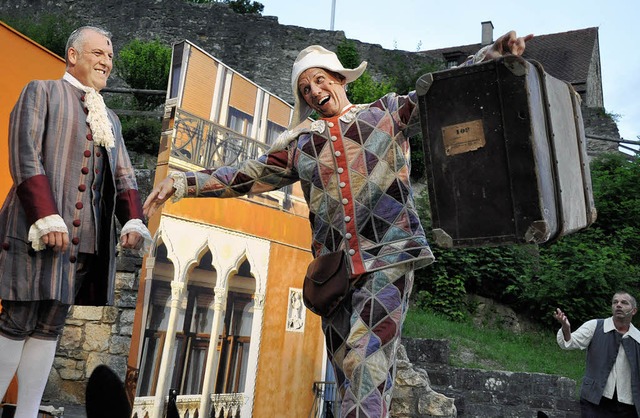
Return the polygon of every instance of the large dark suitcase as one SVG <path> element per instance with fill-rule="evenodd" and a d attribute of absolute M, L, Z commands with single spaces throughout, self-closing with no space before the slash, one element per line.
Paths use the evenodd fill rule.
<path fill-rule="evenodd" d="M 546 243 L 589 226 L 596 218 L 579 97 L 570 84 L 546 74 L 540 65 L 515 56 L 507 56 L 487 63 L 426 74 L 419 79 L 416 86 L 419 104 L 431 211 L 435 244 L 444 248 L 524 243 Z"/>

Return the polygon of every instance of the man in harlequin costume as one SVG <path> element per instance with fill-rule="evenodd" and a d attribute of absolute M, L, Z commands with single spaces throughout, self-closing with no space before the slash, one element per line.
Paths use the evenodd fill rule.
<path fill-rule="evenodd" d="M 291 81 L 295 104 L 290 130 L 283 133 L 267 154 L 234 167 L 224 167 L 196 172 L 173 172 L 155 188 L 145 202 L 144 213 L 150 217 L 168 198 L 199 197 L 226 198 L 272 190 L 300 181 L 309 209 L 313 239 L 312 250 L 314 257 L 339 250 L 346 252 L 352 276 L 362 276 L 350 298 L 322 322 L 329 357 L 335 370 L 340 397 L 340 417 L 388 418 L 395 375 L 396 352 L 412 286 L 414 269 L 430 264 L 434 259 L 415 208 L 410 179 L 409 137 L 419 129 L 417 98 L 415 91 L 405 95 L 391 93 L 370 104 L 354 105 L 348 101 L 345 86 L 365 72 L 366 62 L 354 69 L 345 69 L 335 54 L 318 45 L 312 45 L 300 52 L 293 65 Z M 467 65 L 508 54 L 521 55 L 531 35 L 519 38 L 513 30 L 468 59 Z M 308 118 L 314 110 L 321 118 L 309 124 Z"/>

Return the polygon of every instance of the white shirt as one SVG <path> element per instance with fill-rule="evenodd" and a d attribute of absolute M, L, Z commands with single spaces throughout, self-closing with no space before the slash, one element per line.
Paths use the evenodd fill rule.
<path fill-rule="evenodd" d="M 615 363 L 609 375 L 604 389 L 603 396 L 612 399 L 617 387 L 617 398 L 619 402 L 631 405 L 634 405 L 631 388 L 631 380 L 630 365 L 625 352 L 621 345 L 620 345 Z M 561 328 L 557 334 L 557 342 L 562 349 L 586 349 L 591 341 L 597 326 L 597 319 L 593 319 L 588 321 L 571 334 L 571 339 L 566 342 Z M 640 343 L 640 331 L 631 324 L 629 330 L 622 338 L 632 338 L 638 343 Z M 603 332 L 605 333 L 613 331 L 617 333 L 612 316 L 604 320 L 603 327 Z"/>

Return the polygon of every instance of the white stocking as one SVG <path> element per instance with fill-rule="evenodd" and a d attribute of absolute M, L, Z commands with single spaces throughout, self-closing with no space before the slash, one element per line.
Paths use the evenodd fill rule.
<path fill-rule="evenodd" d="M 25 343 L 22 353 L 22 357 L 18 369 L 18 400 L 14 418 L 33 418 L 37 416 L 43 394 L 53 362 L 55 355 L 57 344 L 57 340 L 47 340 L 32 338 L 28 338 Z"/>
<path fill-rule="evenodd" d="M 24 340 L 13 340 L 0 335 L 0 402 L 3 399 L 17 369 L 25 342 Z"/>

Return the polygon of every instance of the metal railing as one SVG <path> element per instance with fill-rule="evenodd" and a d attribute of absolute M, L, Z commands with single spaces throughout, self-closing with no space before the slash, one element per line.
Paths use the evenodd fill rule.
<path fill-rule="evenodd" d="M 171 156 L 186 163 L 207 169 L 225 166 L 234 166 L 246 160 L 256 159 L 267 152 L 270 146 L 261 142 L 240 134 L 223 126 L 199 117 L 177 107 L 174 120 L 174 132 L 172 140 Z M 278 191 L 283 194 L 278 199 L 283 209 L 290 209 L 292 205 L 292 186 L 285 186 Z"/>
<path fill-rule="evenodd" d="M 171 152 L 171 156 L 183 161 L 205 168 L 216 168 L 222 166 L 232 166 L 249 159 L 254 159 L 265 153 L 269 149 L 268 145 L 248 137 L 222 126 L 189 113 L 181 109 L 177 109 L 174 123 L 175 131 Z"/>
<path fill-rule="evenodd" d="M 333 418 L 339 416 L 339 406 L 336 400 L 337 396 L 336 391 L 336 383 L 334 382 L 318 381 L 313 384 L 314 401 L 308 418 Z"/>
<path fill-rule="evenodd" d="M 169 407 L 172 402 L 176 409 L 180 418 L 199 416 L 205 418 L 240 418 L 240 411 L 243 405 L 246 401 L 244 394 L 240 393 L 228 393 L 226 394 L 210 394 L 210 411 L 203 413 L 199 410 L 202 395 L 183 395 L 177 396 L 172 399 L 169 395 L 165 399 L 163 417 L 168 416 Z M 144 418 L 152 415 L 154 406 L 155 397 L 149 396 L 147 397 L 136 397 L 133 407 L 132 414 L 132 418 Z"/>

